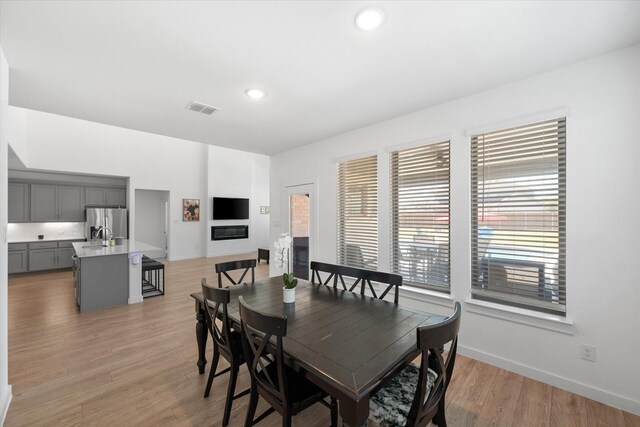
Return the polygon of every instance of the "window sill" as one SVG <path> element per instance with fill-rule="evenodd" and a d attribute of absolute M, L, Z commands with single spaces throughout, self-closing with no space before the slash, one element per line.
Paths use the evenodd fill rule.
<path fill-rule="evenodd" d="M 402 286 L 399 291 L 400 297 L 403 298 L 407 298 L 422 302 L 426 302 L 449 308 L 453 308 L 454 304 L 454 300 L 450 294 L 432 291 L 421 288 L 409 286 Z"/>
<path fill-rule="evenodd" d="M 520 308 L 507 306 L 495 303 L 469 298 L 465 299 L 465 309 L 470 312 L 526 325 L 539 328 L 570 335 L 574 335 L 574 322 L 563 317 L 533 311 Z"/>

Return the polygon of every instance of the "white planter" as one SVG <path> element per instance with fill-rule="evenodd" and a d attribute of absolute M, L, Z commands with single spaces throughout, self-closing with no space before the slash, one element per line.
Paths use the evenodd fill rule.
<path fill-rule="evenodd" d="M 288 289 L 283 287 L 283 302 L 286 303 L 294 303 L 295 301 L 295 288 Z"/>

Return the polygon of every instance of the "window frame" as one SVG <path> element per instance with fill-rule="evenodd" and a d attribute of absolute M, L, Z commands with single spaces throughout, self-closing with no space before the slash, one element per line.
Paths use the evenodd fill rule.
<path fill-rule="evenodd" d="M 337 249 L 336 256 L 337 263 L 343 265 L 374 270 L 378 269 L 378 248 L 379 238 L 378 233 L 379 217 L 378 153 L 364 155 L 337 162 L 336 169 L 337 186 L 336 208 L 337 220 L 336 231 L 337 235 L 336 242 Z"/>
<path fill-rule="evenodd" d="M 446 294 L 451 294 L 451 243 L 450 239 L 451 187 L 451 137 L 439 139 L 389 151 L 389 163 L 390 237 L 390 270 L 403 276 L 405 285 L 425 290 Z M 402 194 L 402 187 L 415 187 Z M 416 228 L 415 233 L 411 232 L 406 228 Z M 401 185 L 403 178 L 408 185 Z M 446 169 L 438 168 L 446 163 Z M 444 197 L 446 209 L 442 209 Z M 408 225 L 403 228 L 402 223 Z"/>
<path fill-rule="evenodd" d="M 471 201 L 471 298 L 478 301 L 484 301 L 566 317 L 566 140 L 566 115 L 557 114 L 549 118 L 545 117 L 537 120 L 499 128 L 489 131 L 468 132 L 470 139 Z M 531 268 L 529 273 L 521 273 L 525 278 L 539 276 L 538 295 L 535 299 L 514 285 L 510 296 L 506 290 L 487 289 L 492 286 L 486 281 L 478 283 L 482 273 L 480 265 L 480 201 L 500 192 L 507 195 L 508 187 L 496 189 L 500 184 L 500 179 L 487 179 L 479 162 L 480 139 L 483 145 L 482 149 L 491 154 L 482 154 L 482 162 L 493 162 L 494 173 L 501 167 L 497 164 L 510 160 L 514 163 L 527 161 L 543 164 L 555 161 L 557 167 L 549 174 L 542 166 L 537 174 L 530 175 L 517 168 L 502 167 L 506 171 L 516 171 L 513 176 L 501 177 L 505 182 L 511 179 L 514 189 L 519 178 L 531 187 L 521 186 L 517 197 L 507 204 L 513 209 L 527 205 L 527 201 L 534 200 L 536 192 L 545 187 L 546 193 L 542 202 L 532 205 L 545 213 L 545 198 L 553 194 L 553 175 L 558 183 L 554 201 L 557 207 L 556 213 L 557 226 L 551 231 L 542 231 L 542 243 L 523 245 L 509 254 L 513 260 L 511 268 Z M 535 263 L 527 260 L 527 250 L 540 249 L 543 271 L 534 272 Z M 481 172 L 483 185 L 489 180 L 491 190 L 482 194 L 479 186 Z M 555 248 L 547 243 L 547 234 L 553 236 L 554 232 L 558 241 Z M 514 230 L 512 237 L 514 241 L 526 234 L 522 229 Z M 553 250 L 557 250 L 556 265 L 550 268 L 548 260 L 554 257 Z M 499 229 L 503 242 L 509 235 Z M 546 278 L 554 273 L 556 278 L 554 283 Z M 528 198 L 523 196 L 527 192 L 533 194 Z M 535 138 L 536 128 L 541 135 Z M 528 243 L 536 241 L 532 236 Z M 517 155 L 508 156 L 517 150 Z M 548 155 L 555 151 L 556 156 Z"/>

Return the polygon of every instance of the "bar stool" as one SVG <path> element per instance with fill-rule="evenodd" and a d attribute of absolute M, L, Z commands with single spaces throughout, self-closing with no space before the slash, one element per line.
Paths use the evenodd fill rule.
<path fill-rule="evenodd" d="M 143 256 L 142 269 L 142 294 L 144 298 L 161 295 L 164 295 L 164 263 Z"/>

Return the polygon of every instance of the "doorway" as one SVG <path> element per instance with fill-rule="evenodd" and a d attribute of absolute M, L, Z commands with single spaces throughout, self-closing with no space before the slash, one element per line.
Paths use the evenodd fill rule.
<path fill-rule="evenodd" d="M 313 193 L 313 184 L 306 184 L 286 188 L 289 218 L 288 230 L 292 239 L 291 270 L 295 277 L 306 280 L 309 280 L 309 267 L 312 250 L 312 225 L 313 217 L 312 213 Z"/>
<path fill-rule="evenodd" d="M 135 190 L 135 240 L 160 248 L 161 250 L 150 255 L 154 258 L 167 258 L 168 252 L 168 217 L 169 191 L 145 190 Z"/>

